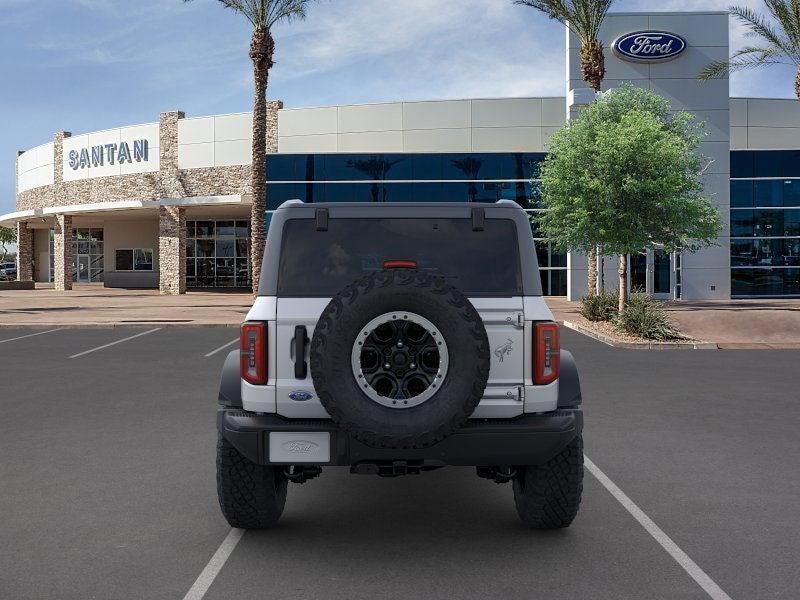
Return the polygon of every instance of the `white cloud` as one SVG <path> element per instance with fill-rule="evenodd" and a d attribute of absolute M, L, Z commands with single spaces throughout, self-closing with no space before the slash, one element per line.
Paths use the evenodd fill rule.
<path fill-rule="evenodd" d="M 385 0 L 344 0 L 316 5 L 310 10 L 308 21 L 276 30 L 278 42 L 277 64 L 273 80 L 276 86 L 293 86 L 301 80 L 353 69 L 361 71 L 368 100 L 387 97 L 390 91 L 403 98 L 418 97 L 490 96 L 563 93 L 563 31 L 560 26 L 538 16 L 532 11 L 502 0 L 407 0 L 400 2 Z"/>

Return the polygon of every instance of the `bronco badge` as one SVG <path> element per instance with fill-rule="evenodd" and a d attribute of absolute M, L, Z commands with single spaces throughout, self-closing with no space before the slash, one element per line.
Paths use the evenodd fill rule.
<path fill-rule="evenodd" d="M 503 362 L 505 356 L 510 356 L 513 350 L 513 339 L 507 339 L 507 342 L 494 350 L 494 354 L 498 357 L 500 362 Z"/>

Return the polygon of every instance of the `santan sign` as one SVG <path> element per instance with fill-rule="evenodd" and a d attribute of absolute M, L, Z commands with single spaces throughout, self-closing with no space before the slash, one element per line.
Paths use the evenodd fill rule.
<path fill-rule="evenodd" d="M 616 39 L 613 44 L 613 50 L 619 57 L 629 61 L 640 62 L 656 62 L 674 59 L 685 51 L 687 44 L 683 38 L 675 34 L 655 31 L 645 31 L 626 34 Z"/>
<path fill-rule="evenodd" d="M 122 140 L 119 144 L 111 143 L 78 150 L 71 150 L 68 155 L 68 164 L 74 170 L 102 166 L 106 164 L 110 165 L 137 162 L 147 162 L 149 158 L 148 139 L 133 140 L 131 144 Z"/>

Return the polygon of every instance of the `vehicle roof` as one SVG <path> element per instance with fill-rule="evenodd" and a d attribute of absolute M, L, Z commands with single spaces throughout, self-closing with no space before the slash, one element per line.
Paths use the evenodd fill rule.
<path fill-rule="evenodd" d="M 303 208 L 322 208 L 333 209 L 337 208 L 362 209 L 366 211 L 387 211 L 393 208 L 402 209 L 441 209 L 450 208 L 461 211 L 465 208 L 490 208 L 494 209 L 501 208 L 516 210 L 522 210 L 518 204 L 510 200 L 502 200 L 493 203 L 489 202 L 392 202 L 388 203 L 380 202 L 376 203 L 368 202 L 336 202 L 306 203 L 300 200 L 289 200 L 280 205 L 277 210 L 289 210 Z"/>

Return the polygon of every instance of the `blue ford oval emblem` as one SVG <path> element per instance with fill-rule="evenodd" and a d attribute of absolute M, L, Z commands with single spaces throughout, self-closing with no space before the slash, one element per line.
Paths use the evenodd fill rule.
<path fill-rule="evenodd" d="M 626 34 L 616 39 L 613 44 L 613 50 L 617 55 L 626 60 L 638 62 L 654 62 L 670 60 L 675 58 L 684 52 L 687 46 L 686 41 L 678 35 L 666 32 L 652 31 L 644 31 Z"/>
<path fill-rule="evenodd" d="M 313 398 L 313 394 L 309 392 L 300 390 L 302 391 L 293 391 L 289 393 L 289 398 L 294 401 L 307 401 Z"/>

